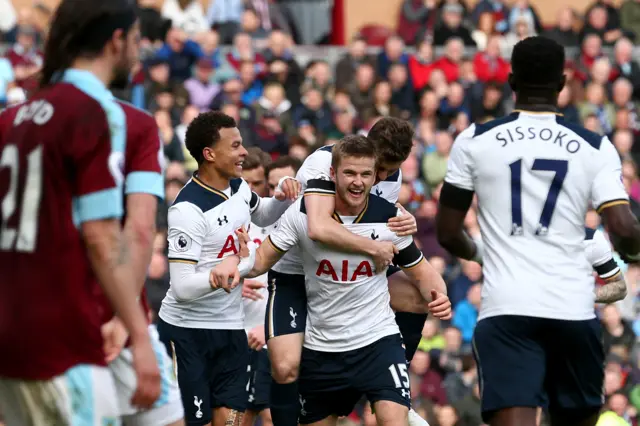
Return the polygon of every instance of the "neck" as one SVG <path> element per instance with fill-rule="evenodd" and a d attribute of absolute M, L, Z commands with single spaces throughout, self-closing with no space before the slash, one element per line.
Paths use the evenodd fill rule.
<path fill-rule="evenodd" d="M 88 71 L 95 75 L 99 80 L 103 82 L 106 87 L 109 87 L 113 78 L 112 68 L 103 57 L 91 59 L 82 58 L 78 58 L 72 63 L 71 68 Z"/>
<path fill-rule="evenodd" d="M 557 100 L 558 96 L 557 92 L 545 91 L 540 91 L 536 93 L 526 92 L 517 92 L 516 96 L 515 109 L 543 112 L 556 112 L 558 108 L 557 105 Z"/>
<path fill-rule="evenodd" d="M 335 210 L 339 215 L 344 216 L 356 216 L 360 214 L 366 205 L 366 201 L 368 197 L 368 193 L 367 195 L 362 203 L 356 206 L 351 206 L 347 203 L 339 196 L 336 197 L 335 205 Z"/>
<path fill-rule="evenodd" d="M 214 168 L 210 166 L 201 165 L 198 169 L 197 176 L 198 179 L 205 184 L 219 191 L 223 191 L 229 187 L 230 183 L 230 178 L 223 176 Z"/>

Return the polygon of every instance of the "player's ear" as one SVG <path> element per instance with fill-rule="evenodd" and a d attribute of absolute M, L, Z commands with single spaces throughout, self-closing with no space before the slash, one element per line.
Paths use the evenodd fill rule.
<path fill-rule="evenodd" d="M 566 79 L 567 81 L 566 74 L 563 74 L 559 82 L 557 89 L 558 92 L 562 91 L 562 90 L 566 84 Z"/>
<path fill-rule="evenodd" d="M 216 156 L 215 158 L 215 154 L 212 148 L 210 147 L 207 147 L 203 148 L 203 158 L 208 162 L 215 162 Z"/>
<path fill-rule="evenodd" d="M 335 170 L 333 166 L 330 167 L 330 172 L 331 180 L 335 182 Z"/>
<path fill-rule="evenodd" d="M 516 80 L 513 74 L 514 73 L 509 73 L 508 80 L 508 82 L 513 92 L 515 92 L 517 91 L 517 87 Z"/>
<path fill-rule="evenodd" d="M 122 52 L 126 47 L 126 38 L 124 33 L 122 29 L 116 29 L 113 33 L 111 39 L 111 44 L 114 56 L 119 57 L 121 56 Z"/>

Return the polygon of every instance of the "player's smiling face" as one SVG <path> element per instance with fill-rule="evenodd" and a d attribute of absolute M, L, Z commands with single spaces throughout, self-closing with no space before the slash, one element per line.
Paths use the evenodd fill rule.
<path fill-rule="evenodd" d="M 242 143 L 242 138 L 237 127 L 232 128 L 224 128 L 220 129 L 220 140 L 216 143 L 212 149 L 215 156 L 214 166 L 218 173 L 222 176 L 228 177 L 229 179 L 241 177 L 243 170 L 242 165 L 247 154 L 247 152 Z"/>
<path fill-rule="evenodd" d="M 372 157 L 362 157 L 346 156 L 341 159 L 337 169 L 331 168 L 332 179 L 335 181 L 337 197 L 336 204 L 337 210 L 346 209 L 351 210 L 348 212 L 342 212 L 342 214 L 357 215 L 361 210 L 365 204 L 376 178 L 376 160 Z"/>

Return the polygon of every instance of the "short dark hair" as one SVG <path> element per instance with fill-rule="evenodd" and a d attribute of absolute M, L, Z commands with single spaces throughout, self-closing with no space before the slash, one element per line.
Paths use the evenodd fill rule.
<path fill-rule="evenodd" d="M 258 147 L 250 147 L 246 149 L 248 153 L 243 162 L 243 170 L 253 170 L 262 167 L 266 168 L 272 161 L 271 156 Z"/>
<path fill-rule="evenodd" d="M 265 176 L 268 177 L 270 172 L 274 170 L 282 168 L 291 167 L 296 174 L 302 165 L 302 161 L 296 158 L 287 155 L 285 156 L 281 156 L 267 166 L 265 168 Z"/>
<path fill-rule="evenodd" d="M 376 122 L 367 135 L 370 140 L 374 143 L 380 161 L 387 162 L 403 162 L 407 159 L 413 148 L 414 129 L 410 123 L 402 119 L 390 117 L 383 117 Z"/>
<path fill-rule="evenodd" d="M 201 165 L 204 160 L 203 149 L 207 147 L 211 147 L 217 143 L 220 139 L 220 129 L 237 127 L 236 121 L 230 116 L 218 111 L 209 111 L 198 115 L 189 125 L 187 129 L 185 141 L 186 147 L 193 158 Z"/>
<path fill-rule="evenodd" d="M 563 81 L 565 62 L 565 48 L 555 41 L 545 37 L 539 36 L 533 36 L 520 41 L 514 46 L 511 59 L 513 78 L 516 84 L 517 89 L 557 89 L 558 85 Z"/>
<path fill-rule="evenodd" d="M 362 135 L 348 135 L 343 138 L 334 145 L 332 151 L 332 166 L 335 170 L 340 164 L 342 158 L 347 156 L 362 157 L 369 157 L 377 159 L 377 154 L 375 145 L 369 138 Z"/>

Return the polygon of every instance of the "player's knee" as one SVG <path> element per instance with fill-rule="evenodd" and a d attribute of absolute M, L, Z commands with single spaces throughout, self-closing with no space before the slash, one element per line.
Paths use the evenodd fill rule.
<path fill-rule="evenodd" d="M 282 384 L 286 384 L 294 382 L 298 379 L 298 374 L 299 370 L 300 360 L 292 357 L 284 357 L 277 360 L 272 360 L 271 364 L 272 374 L 273 379 L 278 383 Z"/>
<path fill-rule="evenodd" d="M 408 422 L 408 407 L 391 401 L 378 401 L 374 403 L 374 410 L 378 425 L 385 426 L 405 426 Z"/>

